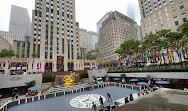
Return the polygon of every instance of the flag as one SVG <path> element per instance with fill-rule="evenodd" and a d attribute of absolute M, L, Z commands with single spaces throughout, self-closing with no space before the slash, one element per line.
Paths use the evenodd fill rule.
<path fill-rule="evenodd" d="M 39 63 L 37 63 L 37 69 L 39 69 Z"/>
<path fill-rule="evenodd" d="M 164 61 L 165 59 L 164 54 L 162 49 L 162 54 Z"/>
<path fill-rule="evenodd" d="M 44 64 L 44 69 L 46 69 L 46 61 Z"/>
<path fill-rule="evenodd" d="M 169 59 L 169 57 L 168 48 L 167 50 L 166 48 L 166 54 Z"/>
<path fill-rule="evenodd" d="M 179 58 L 179 56 L 178 47 L 176 45 L 176 52 Z"/>
<path fill-rule="evenodd" d="M 32 70 L 34 66 L 33 65 L 34 65 L 32 61 L 32 68 Z"/>
<path fill-rule="evenodd" d="M 54 67 L 54 62 L 53 64 L 53 69 Z"/>
<path fill-rule="evenodd" d="M 17 71 L 17 63 L 18 65 L 17 61 L 15 64 L 16 69 Z"/>
<path fill-rule="evenodd" d="M 23 66 L 21 61 L 21 69 L 22 71 L 22 66 Z"/>
<path fill-rule="evenodd" d="M 3 66 L 4 62 L 3 60 L 2 63 L 0 65 L 0 69 L 3 70 L 4 70 L 4 64 Z"/>
<path fill-rule="evenodd" d="M 28 69 L 28 62 L 27 64 L 27 71 Z"/>
<path fill-rule="evenodd" d="M 12 68 L 11 67 L 11 61 L 9 61 L 8 69 Z"/>
<path fill-rule="evenodd" d="M 183 57 L 184 59 L 185 57 L 185 52 L 184 54 L 183 46 L 181 46 L 181 50 Z"/>
<path fill-rule="evenodd" d="M 48 61 L 48 71 L 50 68 L 50 63 Z"/>
<path fill-rule="evenodd" d="M 188 59 L 188 51 L 186 47 L 186 53 Z"/>
<path fill-rule="evenodd" d="M 40 69 L 42 65 L 41 64 L 40 62 Z"/>
<path fill-rule="evenodd" d="M 153 60 L 155 61 L 156 58 L 155 57 L 154 50 L 153 52 Z"/>

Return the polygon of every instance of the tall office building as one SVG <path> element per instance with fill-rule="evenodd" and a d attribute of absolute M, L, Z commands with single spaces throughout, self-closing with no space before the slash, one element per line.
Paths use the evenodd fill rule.
<path fill-rule="evenodd" d="M 188 1 L 186 0 L 138 0 L 139 2 L 141 17 L 141 23 L 142 33 L 144 37 L 150 33 L 155 33 L 160 30 L 165 29 L 170 29 L 174 32 L 179 31 L 179 26 L 185 22 L 187 20 L 188 16 Z"/>
<path fill-rule="evenodd" d="M 112 11 L 108 12 L 97 22 L 97 32 L 98 34 L 101 27 L 102 27 L 102 23 L 112 14 Z"/>
<path fill-rule="evenodd" d="M 80 56 L 80 50 L 79 37 L 79 24 L 80 23 L 76 22 L 76 35 L 77 47 L 77 56 Z"/>
<path fill-rule="evenodd" d="M 117 54 L 115 54 L 115 50 L 119 48 L 121 44 L 122 43 L 127 40 L 132 39 L 138 40 L 137 39 L 137 34 L 135 26 L 135 24 L 134 20 L 116 11 L 114 11 L 102 24 L 102 26 L 99 31 L 99 44 L 98 42 L 99 53 L 98 60 L 101 62 L 109 62 L 112 60 L 118 60 L 119 58 Z"/>
<path fill-rule="evenodd" d="M 14 40 L 21 40 L 20 37 L 17 36 L 13 33 L 12 32 L 0 31 L 0 36 L 1 36 L 8 41 L 11 45 L 12 47 Z M 23 40 L 23 39 L 22 38 L 22 40 Z"/>
<path fill-rule="evenodd" d="M 98 35 L 99 37 L 98 33 L 91 31 L 88 32 L 91 34 L 92 38 L 92 49 L 96 49 L 97 48 L 96 45 L 98 42 Z"/>
<path fill-rule="evenodd" d="M 11 48 L 11 46 L 9 42 L 0 35 L 0 51 L 1 53 L 2 49 L 6 49 L 10 50 Z"/>
<path fill-rule="evenodd" d="M 24 40 L 25 36 L 30 36 L 31 34 L 31 21 L 29 17 L 29 13 L 28 13 L 27 9 L 13 5 L 12 4 L 11 9 L 10 21 L 9 26 L 9 32 L 12 32 L 16 36 L 20 38 L 20 40 Z"/>
<path fill-rule="evenodd" d="M 93 49 L 92 42 L 92 36 L 87 30 L 83 29 L 80 28 L 79 31 L 79 39 L 80 43 L 79 41 L 80 47 L 81 50 L 80 50 L 82 53 L 82 58 L 84 55 L 84 53 L 87 53 L 92 50 L 90 49 Z"/>
<path fill-rule="evenodd" d="M 76 31 L 75 12 L 75 0 L 36 0 L 35 3 L 35 10 L 33 10 L 32 19 L 31 41 L 30 46 L 30 57 L 32 57 L 32 54 L 40 54 L 40 59 L 42 62 L 42 64 L 48 64 L 47 66 L 51 67 L 51 70 L 54 71 L 62 70 L 67 71 L 70 67 L 68 69 L 69 64 L 73 64 L 77 59 Z M 62 66 L 64 67 L 59 67 Z"/>

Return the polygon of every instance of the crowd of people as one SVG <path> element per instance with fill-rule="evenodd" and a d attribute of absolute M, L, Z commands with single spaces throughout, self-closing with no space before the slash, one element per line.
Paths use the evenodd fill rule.
<path fill-rule="evenodd" d="M 104 102 L 102 97 L 100 96 L 99 100 L 100 104 L 100 108 L 99 111 L 109 111 L 118 107 L 119 107 L 118 102 L 114 101 L 112 106 L 112 104 L 108 104 L 112 102 L 112 99 L 110 93 L 107 93 L 107 102 L 108 100 L 107 106 L 104 106 Z M 158 88 L 155 84 L 152 88 L 148 88 L 144 86 L 143 86 L 140 88 L 144 91 L 140 93 L 137 93 L 137 97 L 138 99 L 139 98 L 150 93 L 151 92 L 152 92 L 158 89 L 159 87 Z M 129 94 L 131 95 L 125 97 L 124 100 L 125 101 L 124 104 L 130 103 L 129 102 L 134 100 L 135 99 L 137 98 L 135 98 L 134 98 L 135 96 L 133 98 L 133 94 Z M 95 103 L 93 101 L 92 103 L 92 107 L 93 111 L 97 111 L 97 107 Z"/>

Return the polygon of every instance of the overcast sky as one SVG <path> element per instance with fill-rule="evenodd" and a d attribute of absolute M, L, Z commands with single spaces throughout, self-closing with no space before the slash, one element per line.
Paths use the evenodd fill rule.
<path fill-rule="evenodd" d="M 96 24 L 100 19 L 102 17 L 108 12 L 110 11 L 114 11 L 116 10 L 126 15 L 127 15 L 127 8 L 128 4 L 132 4 L 133 9 L 135 13 L 136 23 L 137 21 L 139 25 L 140 23 L 140 13 L 139 9 L 138 0 L 76 0 L 76 21 L 80 23 L 80 28 L 86 29 L 89 31 L 95 31 L 96 33 Z M 32 10 L 34 9 L 35 0 L 0 0 L 0 30 L 7 31 L 8 31 L 10 15 L 11 5 L 12 4 L 22 7 L 27 8 L 31 19 L 32 14 Z"/>

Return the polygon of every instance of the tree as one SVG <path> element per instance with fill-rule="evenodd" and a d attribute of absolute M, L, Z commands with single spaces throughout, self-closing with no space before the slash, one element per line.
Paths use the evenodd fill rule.
<path fill-rule="evenodd" d="M 36 58 L 37 55 L 34 53 L 32 55 L 33 58 Z"/>
<path fill-rule="evenodd" d="M 95 60 L 97 57 L 97 55 L 93 55 L 89 53 L 86 53 L 85 55 L 85 59 L 90 60 Z"/>
<path fill-rule="evenodd" d="M 137 54 L 139 51 L 139 44 L 140 46 L 141 42 L 137 40 L 136 41 L 132 39 L 131 39 L 127 41 L 126 41 L 119 46 L 121 47 L 114 52 L 117 53 L 123 58 L 126 58 L 128 56 L 132 56 L 133 54 Z"/>
<path fill-rule="evenodd" d="M 186 35 L 188 38 L 188 21 L 185 22 L 185 23 L 180 26 L 181 32 L 184 34 L 182 35 Z"/>
<path fill-rule="evenodd" d="M 82 59 L 81 56 L 77 56 L 77 59 Z"/>
<path fill-rule="evenodd" d="M 25 56 L 25 49 L 22 49 L 22 50 L 21 54 L 23 59 Z"/>
<path fill-rule="evenodd" d="M 13 50 L 3 49 L 2 50 L 0 53 L 0 58 L 9 58 L 15 55 Z"/>
<path fill-rule="evenodd" d="M 19 58 L 19 53 L 17 53 L 19 52 L 15 53 L 16 58 Z"/>
<path fill-rule="evenodd" d="M 25 82 L 26 86 L 30 87 L 28 88 L 35 86 L 35 80 L 34 80 L 30 82 Z"/>

